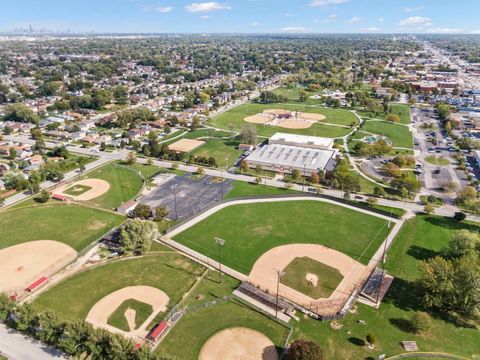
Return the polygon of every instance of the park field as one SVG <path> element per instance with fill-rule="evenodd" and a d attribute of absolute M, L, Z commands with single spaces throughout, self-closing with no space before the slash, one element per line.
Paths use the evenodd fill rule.
<path fill-rule="evenodd" d="M 393 147 L 400 147 L 404 148 L 413 149 L 413 140 L 412 135 L 408 127 L 404 125 L 382 121 L 366 121 L 364 125 L 361 130 L 371 133 L 380 135 L 385 136 L 392 142 Z"/>
<path fill-rule="evenodd" d="M 400 119 L 400 123 L 405 124 L 409 124 L 411 123 L 411 119 L 410 106 L 402 104 L 390 104 L 389 106 L 391 111 L 389 111 L 393 114 L 399 115 Z"/>
<path fill-rule="evenodd" d="M 170 299 L 168 306 L 169 309 L 176 304 L 195 282 L 197 278 L 206 270 L 201 266 L 189 260 L 178 254 L 164 253 L 123 260 L 113 261 L 79 273 L 65 280 L 39 296 L 34 302 L 34 306 L 41 311 L 48 310 L 54 311 L 62 320 L 84 320 L 91 308 L 101 299 L 111 293 L 124 287 L 140 285 L 158 288 L 167 294 Z"/>
<path fill-rule="evenodd" d="M 89 205 L 109 209 L 115 209 L 124 202 L 134 198 L 142 188 L 144 180 L 141 178 L 149 179 L 160 171 L 158 167 L 151 165 L 133 164 L 135 165 L 125 165 L 118 163 L 110 163 L 78 178 L 76 180 L 95 178 L 107 181 L 110 185 L 109 189 L 105 194 L 85 202 Z"/>
<path fill-rule="evenodd" d="M 1 232 L 0 249 L 26 242 L 37 240 L 54 240 L 67 244 L 77 251 L 81 250 L 115 227 L 119 225 L 125 220 L 123 216 L 97 209 L 75 205 L 58 204 L 52 201 L 42 206 L 37 205 L 15 208 L 0 213 L 0 226 Z"/>
<path fill-rule="evenodd" d="M 318 113 L 326 116 L 326 119 L 321 123 L 313 124 L 309 129 L 287 129 L 282 127 L 251 124 L 256 127 L 258 135 L 269 137 L 275 133 L 280 132 L 327 137 L 340 137 L 350 133 L 350 124 L 356 124 L 357 120 L 354 114 L 346 110 L 315 107 L 302 104 L 295 105 L 289 104 L 266 104 L 249 103 L 234 108 L 215 117 L 208 122 L 209 125 L 222 129 L 234 131 L 240 131 L 244 125 L 249 124 L 243 120 L 246 117 L 258 114 L 268 109 L 281 109 L 311 113 Z M 323 123 L 337 124 L 342 126 L 331 126 Z"/>
<path fill-rule="evenodd" d="M 207 157 L 205 158 L 213 157 L 216 161 L 217 166 L 225 168 L 225 166 L 230 167 L 234 165 L 242 153 L 242 151 L 238 149 L 239 142 L 235 140 L 231 139 L 214 139 L 207 142 L 199 147 L 189 154 L 196 156 Z"/>
<path fill-rule="evenodd" d="M 470 358 L 480 355 L 478 344 L 479 328 L 454 323 L 442 314 L 430 313 L 432 322 L 430 330 L 421 335 L 414 334 L 405 329 L 405 324 L 420 307 L 421 302 L 413 281 L 418 278 L 420 261 L 439 254 L 448 244 L 455 230 L 466 229 L 478 232 L 480 228 L 479 224 L 459 224 L 450 219 L 436 216 L 418 216 L 413 219 L 408 220 L 395 240 L 387 256 L 387 270 L 395 279 L 380 308 L 375 309 L 359 303 L 356 314 L 350 314 L 339 322 L 344 326 L 339 330 L 330 329 L 329 323 L 320 323 L 312 319 L 302 318 L 295 329 L 294 338 L 305 338 L 320 342 L 326 359 L 356 359 L 377 358 L 381 353 L 390 356 L 404 352 L 400 342 L 404 340 L 413 340 L 417 342 L 420 351 L 444 352 Z M 377 339 L 374 351 L 370 350 L 362 344 L 368 332 L 374 334 Z M 358 324 L 359 319 L 365 321 L 365 325 Z"/>
<path fill-rule="evenodd" d="M 155 354 L 163 358 L 196 360 L 204 343 L 212 336 L 218 332 L 233 327 L 246 327 L 260 332 L 267 336 L 279 349 L 283 348 L 289 329 L 236 300 L 222 301 L 222 297 L 231 295 L 232 291 L 239 285 L 239 281 L 224 275 L 221 285 L 218 281 L 218 273 L 210 270 L 196 288 L 195 287 L 182 304 L 188 308 L 197 307 L 202 303 L 214 300 L 219 300 L 218 304 L 212 307 L 200 308 L 191 312 L 187 311 L 163 340 L 160 346 L 156 349 Z"/>
<path fill-rule="evenodd" d="M 318 201 L 285 201 L 281 202 L 243 204 L 226 207 L 174 237 L 175 240 L 203 254 L 216 258 L 217 248 L 213 237 L 219 237 L 225 239 L 225 244 L 222 248 L 222 263 L 245 274 L 249 274 L 254 264 L 258 258 L 272 248 L 283 245 L 299 243 L 304 244 L 320 244 L 342 252 L 366 265 L 388 233 L 387 221 L 383 219 L 340 206 Z M 358 232 L 358 224 L 362 224 L 362 231 Z"/>

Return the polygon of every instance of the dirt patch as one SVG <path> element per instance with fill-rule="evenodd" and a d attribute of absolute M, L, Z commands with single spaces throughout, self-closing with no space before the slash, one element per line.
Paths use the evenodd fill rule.
<path fill-rule="evenodd" d="M 74 260 L 77 255 L 76 251 L 70 247 L 60 242 L 48 240 L 39 240 L 25 243 L 13 246 L 0 250 L 0 292 L 8 292 L 21 291 L 43 276 L 48 278 Z"/>
<path fill-rule="evenodd" d="M 65 196 L 76 201 L 88 201 L 98 197 L 106 193 L 110 189 L 110 185 L 107 181 L 100 179 L 92 179 L 85 179 L 72 183 L 67 183 L 62 185 L 54 190 L 53 193 Z M 90 189 L 78 195 L 72 195 L 65 192 L 66 191 L 71 192 L 72 189 L 79 188 L 86 188 L 90 188 Z"/>
<path fill-rule="evenodd" d="M 106 225 L 106 223 L 102 221 L 98 220 L 95 220 L 90 223 L 89 224 L 87 229 L 93 231 L 101 229 Z"/>
<path fill-rule="evenodd" d="M 249 281 L 263 289 L 272 293 L 276 293 L 277 277 L 276 269 L 285 269 L 296 257 L 308 257 L 338 270 L 344 278 L 342 280 L 328 298 L 314 299 L 281 283 L 279 289 L 279 294 L 283 297 L 304 306 L 312 309 L 320 315 L 330 315 L 335 313 L 342 307 L 346 300 L 353 292 L 357 288 L 358 284 L 368 272 L 367 267 L 344 254 L 340 252 L 321 245 L 313 244 L 291 244 L 273 248 L 261 256 L 255 263 L 249 275 Z"/>
<path fill-rule="evenodd" d="M 300 120 L 283 120 L 278 123 L 278 126 L 283 128 L 292 129 L 306 129 L 311 127 L 313 123 L 309 122 Z"/>
<path fill-rule="evenodd" d="M 125 318 L 127 321 L 130 331 L 131 331 L 135 330 L 136 326 L 136 312 L 134 309 L 128 308 L 127 307 L 124 314 Z"/>
<path fill-rule="evenodd" d="M 120 289 L 104 297 L 94 305 L 88 314 L 85 320 L 96 328 L 102 328 L 114 333 L 118 333 L 135 340 L 144 339 L 148 332 L 146 328 L 150 323 L 159 313 L 167 310 L 167 306 L 169 302 L 169 297 L 162 290 L 148 286 L 132 286 Z M 146 321 L 135 330 L 129 332 L 125 332 L 108 324 L 108 319 L 122 303 L 129 299 L 133 299 L 151 305 L 153 311 Z M 133 325 L 135 328 L 135 315 L 133 318 Z M 131 321 L 126 317 L 131 328 Z M 131 311 L 128 316 L 132 316 Z M 127 316 L 126 311 L 124 316 Z"/>
<path fill-rule="evenodd" d="M 258 114 L 256 115 L 250 116 L 245 118 L 244 121 L 251 123 L 260 124 L 264 124 L 268 123 L 274 119 L 274 116 L 267 114 Z"/>
<path fill-rule="evenodd" d="M 305 279 L 306 277 L 307 282 L 312 286 L 315 286 L 315 288 L 318 284 L 318 276 L 314 274 L 310 273 L 307 273 Z"/>
<path fill-rule="evenodd" d="M 305 129 L 309 128 L 316 123 L 325 120 L 325 116 L 321 114 L 291 111 L 280 109 L 268 109 L 258 114 L 244 118 L 244 121 L 251 123 L 274 126 L 291 129 Z"/>
<path fill-rule="evenodd" d="M 206 142 L 202 141 L 193 139 L 182 139 L 172 144 L 168 145 L 168 149 L 175 152 L 182 153 L 186 153 L 192 151 L 197 148 L 204 144 Z"/>
<path fill-rule="evenodd" d="M 215 360 L 219 359 L 226 360 L 278 360 L 279 357 L 274 344 L 268 337 L 261 333 L 252 329 L 237 327 L 239 328 L 232 328 L 221 331 L 212 336 L 203 346 L 199 356 L 199 360 Z"/>

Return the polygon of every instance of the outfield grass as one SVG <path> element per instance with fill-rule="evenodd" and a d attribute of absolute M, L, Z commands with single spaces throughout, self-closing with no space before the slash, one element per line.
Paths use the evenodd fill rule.
<path fill-rule="evenodd" d="M 114 227 L 122 223 L 125 219 L 123 216 L 97 209 L 90 208 L 77 205 L 53 204 L 48 204 L 41 206 L 30 206 L 5 211 L 0 213 L 0 227 L 1 231 L 0 242 L 0 248 L 4 248 L 21 243 L 37 240 L 55 240 L 66 244 L 78 251 L 84 248 Z"/>
<path fill-rule="evenodd" d="M 322 114 L 327 117 L 323 122 L 349 126 L 352 123 L 357 123 L 357 119 L 351 112 L 340 109 L 335 109 L 314 107 L 310 107 L 306 105 L 276 104 L 263 104 L 249 103 L 234 108 L 209 120 L 209 125 L 223 129 L 236 131 L 240 131 L 244 125 L 250 124 L 244 121 L 245 117 L 260 113 L 264 110 L 278 108 L 288 110 Z M 350 133 L 350 128 L 347 128 L 317 124 L 312 125 L 309 129 L 286 129 L 281 127 L 251 124 L 256 127 L 258 134 L 262 136 L 271 136 L 277 132 L 291 133 L 307 135 L 313 135 L 327 137 L 340 137 Z"/>
<path fill-rule="evenodd" d="M 79 179 L 94 178 L 105 180 L 110 184 L 110 188 L 105 194 L 86 202 L 91 205 L 108 209 L 115 209 L 124 202 L 134 198 L 142 188 L 143 181 L 139 173 L 140 172 L 144 178 L 148 179 L 160 171 L 158 167 L 151 165 L 136 164 L 132 165 L 121 165 L 116 163 L 112 163 L 104 166 L 89 173 L 84 175 Z"/>
<path fill-rule="evenodd" d="M 213 237 L 219 237 L 225 239 L 225 244 L 222 248 L 222 262 L 226 265 L 245 274 L 249 274 L 256 260 L 263 254 L 273 248 L 281 245 L 299 243 L 321 244 L 342 252 L 365 264 L 369 261 L 381 243 L 388 233 L 387 224 L 385 220 L 339 206 L 317 201 L 290 201 L 284 202 L 244 204 L 230 206 L 219 211 L 176 236 L 175 240 L 199 252 L 217 258 L 217 248 Z M 358 232 L 358 224 L 362 224 L 362 231 Z"/>
<path fill-rule="evenodd" d="M 421 302 L 413 282 L 419 275 L 418 267 L 421 260 L 437 255 L 447 246 L 455 230 L 466 228 L 473 231 L 480 231 L 480 225 L 459 224 L 450 219 L 433 216 L 418 216 L 406 223 L 392 245 L 387 258 L 387 270 L 395 279 L 379 310 L 359 304 L 357 314 L 350 314 L 341 322 L 344 327 L 340 330 L 331 330 L 328 323 L 320 323 L 312 319 L 301 319 L 296 329 L 294 338 L 306 338 L 319 342 L 323 348 L 327 359 L 358 359 L 375 358 L 384 353 L 388 356 L 404 352 L 400 342 L 404 340 L 415 340 L 421 351 L 433 351 L 451 353 L 469 358 L 480 355 L 478 344 L 479 328 L 470 328 L 449 322 L 440 314 L 432 313 L 432 325 L 430 330 L 422 335 L 416 335 L 406 331 L 405 324 L 419 308 Z M 359 345 L 365 338 L 367 333 L 373 333 L 377 339 L 375 350 L 371 351 L 364 346 Z M 358 324 L 358 320 L 365 320 L 365 325 Z"/>
<path fill-rule="evenodd" d="M 211 140 L 202 145 L 189 154 L 196 156 L 202 156 L 207 158 L 212 157 L 216 160 L 217 167 L 224 167 L 226 164 L 229 168 L 234 165 L 242 153 L 242 151 L 238 149 L 239 142 L 234 140 L 226 139 L 221 139 L 217 140 Z"/>
<path fill-rule="evenodd" d="M 202 347 L 208 339 L 217 333 L 223 330 L 234 327 L 244 327 L 259 331 L 268 337 L 280 350 L 283 345 L 283 341 L 288 333 L 288 329 L 280 324 L 275 322 L 262 314 L 237 301 L 229 301 L 217 305 L 213 307 L 203 309 L 184 315 L 178 323 L 170 332 L 154 353 L 161 357 L 178 359 L 193 360 L 197 359 Z"/>
<path fill-rule="evenodd" d="M 362 128 L 364 131 L 380 135 L 386 136 L 392 143 L 394 147 L 398 147 L 413 148 L 413 140 L 411 132 L 410 133 L 409 128 L 403 125 L 393 123 L 378 121 L 366 121 L 365 125 Z"/>
<path fill-rule="evenodd" d="M 107 295 L 124 287 L 140 285 L 155 287 L 165 292 L 170 298 L 168 309 L 175 305 L 195 282 L 197 277 L 203 273 L 204 268 L 178 254 L 171 254 L 163 253 L 125 260 L 114 261 L 77 274 L 65 280 L 39 296 L 34 302 L 34 306 L 40 310 L 53 310 L 62 320 L 73 319 L 84 319 L 94 304 Z"/>
<path fill-rule="evenodd" d="M 394 114 L 399 115 L 400 119 L 400 123 L 405 124 L 410 124 L 411 122 L 410 106 L 409 105 L 399 104 L 390 104 L 389 106 L 391 110 L 391 113 Z"/>
<path fill-rule="evenodd" d="M 229 199 L 239 197 L 255 196 L 272 195 L 279 195 L 298 194 L 298 191 L 275 187 L 246 182 L 235 180 L 232 188 L 224 198 Z"/>
<path fill-rule="evenodd" d="M 134 299 L 129 299 L 122 303 L 112 314 L 108 319 L 107 323 L 110 325 L 115 327 L 126 332 L 136 329 L 143 324 L 152 313 L 153 309 L 151 305 L 144 303 Z M 128 322 L 125 316 L 125 311 L 128 309 L 135 310 L 135 325 L 134 329 L 130 329 Z"/>
<path fill-rule="evenodd" d="M 327 298 L 331 295 L 343 278 L 340 272 L 336 269 L 308 257 L 300 257 L 294 259 L 284 270 L 285 275 L 281 279 L 281 283 L 314 299 Z M 318 277 L 318 282 L 316 286 L 312 286 L 307 280 L 306 275 L 310 273 Z"/>

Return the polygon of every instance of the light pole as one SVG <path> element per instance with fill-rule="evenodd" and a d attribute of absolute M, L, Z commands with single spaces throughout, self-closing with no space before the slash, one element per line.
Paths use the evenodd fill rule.
<path fill-rule="evenodd" d="M 220 285 L 222 282 L 222 277 L 221 258 L 221 247 L 224 245 L 225 241 L 226 240 L 216 237 L 214 239 L 216 243 L 218 250 L 218 260 L 220 279 Z"/>
<path fill-rule="evenodd" d="M 278 315 L 278 310 L 279 292 L 279 287 L 281 276 L 282 278 L 285 274 L 285 272 L 279 269 L 275 269 L 277 268 L 273 269 L 277 272 L 277 286 L 276 297 L 275 316 L 277 319 Z"/>
<path fill-rule="evenodd" d="M 303 176 L 303 180 L 302 191 L 303 193 L 305 189 L 306 173 L 306 164 L 304 163 L 303 169 L 304 167 Z"/>
<path fill-rule="evenodd" d="M 177 205 L 176 196 L 176 192 L 178 185 L 173 185 L 171 188 L 173 192 L 174 196 L 174 203 L 175 217 L 175 221 L 179 220 L 178 219 Z"/>

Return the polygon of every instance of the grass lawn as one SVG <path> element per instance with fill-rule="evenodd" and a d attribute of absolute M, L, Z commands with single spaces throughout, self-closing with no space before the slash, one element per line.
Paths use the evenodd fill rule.
<path fill-rule="evenodd" d="M 413 148 L 413 143 L 412 134 L 406 126 L 398 124 L 386 122 L 376 121 L 367 121 L 362 128 L 364 131 L 380 135 L 386 136 L 392 143 L 394 147 L 398 147 Z"/>
<path fill-rule="evenodd" d="M 278 108 L 288 110 L 323 114 L 327 117 L 323 122 L 349 126 L 352 122 L 356 123 L 357 119 L 351 112 L 340 109 L 336 109 L 312 107 L 306 105 L 274 104 L 263 104 L 249 103 L 234 108 L 209 120 L 209 125 L 224 129 L 236 131 L 240 131 L 242 127 L 248 123 L 244 121 L 245 117 L 260 113 L 264 110 Z M 262 136 L 270 136 L 277 132 L 291 133 L 307 135 L 313 135 L 327 137 L 340 137 L 350 132 L 350 128 L 337 127 L 319 124 L 315 124 L 311 127 L 307 129 L 289 129 L 273 126 L 257 125 L 251 124 L 257 128 L 257 133 Z"/>
<path fill-rule="evenodd" d="M 425 162 L 426 161 L 431 164 L 439 166 L 446 166 L 450 164 L 450 161 L 447 159 L 441 157 L 433 156 L 429 156 L 425 158 Z"/>
<path fill-rule="evenodd" d="M 213 237 L 219 237 L 225 239 L 225 244 L 222 248 L 222 262 L 226 265 L 245 274 L 249 273 L 255 262 L 262 254 L 275 247 L 286 244 L 303 243 L 321 244 L 343 252 L 365 264 L 369 261 L 376 250 L 388 233 L 387 224 L 385 220 L 339 206 L 317 201 L 289 201 L 283 202 L 246 204 L 230 206 L 219 211 L 176 236 L 175 240 L 199 252 L 217 258 L 217 250 Z M 358 224 L 362 224 L 362 231 L 358 233 Z"/>
<path fill-rule="evenodd" d="M 73 196 L 78 196 L 92 189 L 92 187 L 84 185 L 76 185 L 74 186 L 73 186 L 64 190 L 63 193 Z"/>
<path fill-rule="evenodd" d="M 114 261 L 77 274 L 65 280 L 39 296 L 34 302 L 34 306 L 40 310 L 52 310 L 62 319 L 84 319 L 93 305 L 105 296 L 115 291 L 128 286 L 142 285 L 155 287 L 165 292 L 170 298 L 168 309 L 175 305 L 195 282 L 197 277 L 203 273 L 204 268 L 178 254 L 165 253 L 124 260 Z"/>
<path fill-rule="evenodd" d="M 52 205 L 48 204 L 41 206 L 31 206 L 9 210 L 0 213 L 0 227 L 1 231 L 0 244 L 0 248 L 4 248 L 21 243 L 37 240 L 55 240 L 66 244 L 78 251 L 84 248 L 114 227 L 122 223 L 125 219 L 123 216 L 97 209 L 89 208 L 77 205 L 70 205 L 60 204 Z"/>
<path fill-rule="evenodd" d="M 202 347 L 208 339 L 217 333 L 223 330 L 234 327 L 244 327 L 259 331 L 268 337 L 279 349 L 283 346 L 283 342 L 288 332 L 287 328 L 262 314 L 237 301 L 230 301 L 221 303 L 215 306 L 199 310 L 186 314 L 170 332 L 162 342 L 155 352 L 155 354 L 163 358 L 169 358 L 189 360 L 197 360 Z"/>
<path fill-rule="evenodd" d="M 316 105 L 320 104 L 320 99 L 312 99 L 311 96 L 319 93 L 314 91 L 309 91 L 308 89 L 300 87 L 280 87 L 273 90 L 273 93 L 284 96 L 288 99 L 288 102 L 298 103 L 301 104 L 299 100 L 300 91 L 303 89 L 306 90 L 306 94 L 307 98 L 304 104 L 311 105 Z"/>
<path fill-rule="evenodd" d="M 237 148 L 239 144 L 236 140 L 226 139 L 224 140 L 221 139 L 217 140 L 211 140 L 202 145 L 189 154 L 196 156 L 200 156 L 208 158 L 211 157 L 215 158 L 218 167 L 224 167 L 226 163 L 228 167 L 233 166 L 236 162 L 238 158 L 243 152 Z"/>
<path fill-rule="evenodd" d="M 391 110 L 391 114 L 395 114 L 400 116 L 400 123 L 405 124 L 410 124 L 411 120 L 410 110 L 410 106 L 402 104 L 390 104 L 389 106 Z"/>
<path fill-rule="evenodd" d="M 480 355 L 480 350 L 478 346 L 479 328 L 470 328 L 449 322 L 443 318 L 441 314 L 432 314 L 432 325 L 430 330 L 423 335 L 415 335 L 405 330 L 405 324 L 419 308 L 420 300 L 412 282 L 419 276 L 418 267 L 421 260 L 434 256 L 447 246 L 455 230 L 464 228 L 479 232 L 480 225 L 459 224 L 449 219 L 433 216 L 418 216 L 406 223 L 390 249 L 387 262 L 388 271 L 395 279 L 390 290 L 379 309 L 375 309 L 359 304 L 357 314 L 350 314 L 341 322 L 344 327 L 340 330 L 332 330 L 327 323 L 323 323 L 310 319 L 301 319 L 296 329 L 294 338 L 308 338 L 319 342 L 325 351 L 325 359 L 373 359 L 384 353 L 388 356 L 404 352 L 400 342 L 404 340 L 416 340 L 420 351 L 433 351 L 450 353 L 470 358 Z M 368 332 L 376 334 L 377 342 L 374 352 L 361 345 Z M 357 320 L 365 320 L 365 325 L 358 324 Z"/>
<path fill-rule="evenodd" d="M 298 192 L 294 190 L 284 189 L 286 188 L 280 188 L 269 186 L 235 180 L 233 183 L 233 186 L 229 193 L 224 198 L 229 199 L 239 197 L 252 196 L 275 195 L 279 195 L 298 194 Z"/>
<path fill-rule="evenodd" d="M 285 274 L 281 279 L 281 283 L 314 299 L 327 298 L 331 295 L 343 278 L 340 272 L 336 269 L 307 257 L 297 257 L 284 270 Z M 306 278 L 307 274 L 312 274 L 318 277 L 318 282 L 316 285 L 312 285 Z"/>
<path fill-rule="evenodd" d="M 152 165 L 135 164 L 129 166 L 112 163 L 104 166 L 89 173 L 84 175 L 79 179 L 90 178 L 95 178 L 105 180 L 110 184 L 110 188 L 105 194 L 86 202 L 90 205 L 110 209 L 114 209 L 124 202 L 129 200 L 135 197 L 141 189 L 143 184 L 143 180 L 139 175 L 139 171 L 144 178 L 148 179 L 160 171 L 160 168 Z"/>
<path fill-rule="evenodd" d="M 144 303 L 134 299 L 129 299 L 124 302 L 116 309 L 108 319 L 107 323 L 117 328 L 127 332 L 131 331 L 136 329 L 143 324 L 152 313 L 153 309 L 151 305 Z M 125 311 L 130 308 L 136 312 L 135 317 L 135 327 L 132 329 L 130 329 L 128 322 L 125 316 Z"/>

